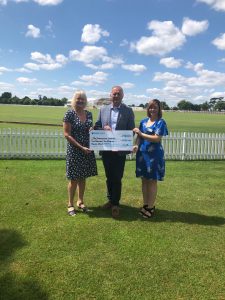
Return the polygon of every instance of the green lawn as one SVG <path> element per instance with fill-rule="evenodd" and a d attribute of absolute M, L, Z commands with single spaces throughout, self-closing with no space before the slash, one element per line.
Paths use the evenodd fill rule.
<path fill-rule="evenodd" d="M 1 160 L 0 166 L 0 299 L 118 299 L 180 299 L 184 300 L 195 299 L 199 300 L 224 299 L 225 293 L 225 238 L 225 196 L 224 183 L 225 161 L 175 162 L 168 161 L 165 181 L 159 184 L 159 189 L 156 214 L 152 220 L 142 220 L 138 214 L 138 207 L 142 204 L 140 180 L 134 177 L 135 162 L 131 161 L 126 162 L 123 186 L 121 217 L 118 221 L 111 218 L 109 212 L 103 211 L 97 207 L 105 202 L 105 179 L 101 161 L 98 161 L 99 176 L 87 180 L 86 203 L 93 210 L 87 215 L 80 213 L 74 218 L 66 216 L 66 181 L 64 177 L 65 161 L 27 161 Z"/>
<path fill-rule="evenodd" d="M 206 114 L 194 113 L 172 112 L 165 112 L 163 116 L 167 122 L 170 131 L 183 132 L 206 132 L 225 133 L 225 114 Z M 30 122 L 57 124 L 62 124 L 62 120 L 65 112 L 68 108 L 63 107 L 25 106 L 0 105 L 0 121 L 7 121 Z M 27 125 L 22 125 L 8 124 L 0 123 L 0 128 L 16 128 L 20 127 L 25 128 L 37 128 L 37 126 Z M 146 110 L 140 112 L 138 111 L 135 112 L 136 123 L 137 127 L 140 121 L 146 116 Z M 97 109 L 92 110 L 93 114 L 94 121 L 96 121 L 98 113 Z M 51 128 L 46 126 L 43 128 Z"/>

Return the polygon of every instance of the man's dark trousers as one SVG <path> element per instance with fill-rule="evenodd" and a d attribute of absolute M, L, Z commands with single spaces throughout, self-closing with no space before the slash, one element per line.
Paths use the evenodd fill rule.
<path fill-rule="evenodd" d="M 112 205 L 119 205 L 119 202 L 121 197 L 122 181 L 124 170 L 126 158 L 126 155 L 124 155 L 119 152 L 107 151 L 103 151 L 102 154 L 102 158 L 105 171 L 106 178 L 107 178 L 106 182 L 107 188 L 107 196 Z"/>

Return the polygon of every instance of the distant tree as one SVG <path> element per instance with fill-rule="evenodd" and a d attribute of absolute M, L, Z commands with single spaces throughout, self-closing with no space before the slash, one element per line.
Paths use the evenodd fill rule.
<path fill-rule="evenodd" d="M 14 104 L 20 104 L 20 100 L 21 102 L 20 98 L 19 98 L 16 96 L 15 96 L 11 98 L 11 103 Z"/>
<path fill-rule="evenodd" d="M 165 101 L 162 101 L 161 104 L 163 110 L 170 110 L 170 108 Z"/>
<path fill-rule="evenodd" d="M 217 101 L 217 102 L 214 107 L 215 110 L 220 111 L 225 110 L 225 101 L 221 100 Z"/>
<path fill-rule="evenodd" d="M 216 108 L 215 107 L 217 103 L 218 102 L 223 100 L 225 98 L 223 97 L 214 97 L 212 98 L 211 98 L 209 102 L 210 108 L 211 110 L 215 110 Z"/>
<path fill-rule="evenodd" d="M 30 104 L 33 105 L 37 105 L 37 103 L 36 99 L 32 99 Z"/>
<path fill-rule="evenodd" d="M 201 105 L 197 104 L 193 104 L 192 110 L 196 111 L 200 111 L 201 109 Z"/>
<path fill-rule="evenodd" d="M 12 94 L 9 92 L 4 92 L 3 94 L 2 92 L 1 98 L 7 99 L 11 99 L 12 98 Z"/>
<path fill-rule="evenodd" d="M 139 107 L 142 107 L 144 110 L 145 106 L 144 104 L 140 104 Z"/>
<path fill-rule="evenodd" d="M 203 111 L 208 111 L 210 108 L 210 106 L 208 102 L 207 101 L 201 104 L 200 105 L 200 109 Z"/>
<path fill-rule="evenodd" d="M 25 96 L 25 97 L 20 100 L 22 100 L 22 104 L 25 105 L 30 105 L 31 103 L 31 99 L 29 97 Z"/>
<path fill-rule="evenodd" d="M 188 101 L 184 100 L 180 100 L 182 101 L 178 102 L 177 106 L 179 110 L 193 110 L 193 108 L 194 108 L 192 103 Z"/>
<path fill-rule="evenodd" d="M 0 103 L 5 104 L 10 104 L 10 99 L 6 98 L 2 98 L 1 96 L 0 101 Z"/>
<path fill-rule="evenodd" d="M 32 103 L 30 104 L 34 105 L 38 105 L 39 101 L 39 99 L 32 99 Z"/>
<path fill-rule="evenodd" d="M 64 97 L 64 98 L 61 99 L 61 100 L 63 107 L 66 103 L 67 105 L 68 99 Z"/>

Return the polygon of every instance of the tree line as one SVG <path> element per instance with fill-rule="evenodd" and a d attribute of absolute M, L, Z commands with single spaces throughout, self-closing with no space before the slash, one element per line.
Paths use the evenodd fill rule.
<path fill-rule="evenodd" d="M 163 110 L 176 110 L 199 111 L 225 111 L 225 104 L 224 97 L 214 97 L 209 100 L 209 102 L 207 101 L 201 104 L 194 104 L 189 101 L 183 100 L 179 101 L 177 105 L 178 106 L 170 107 L 165 101 L 161 101 L 162 106 Z M 68 101 L 68 99 L 66 98 L 59 99 L 51 97 L 49 99 L 48 97 L 39 95 L 37 99 L 32 99 L 26 96 L 22 98 L 15 96 L 12 97 L 12 94 L 9 92 L 4 92 L 0 97 L 0 103 L 3 104 L 10 104 L 31 105 L 35 105 L 58 106 L 64 106 Z M 147 103 L 145 104 L 140 104 L 139 107 L 146 108 L 148 104 Z M 134 103 L 131 107 L 135 107 Z"/>
<path fill-rule="evenodd" d="M 169 107 L 167 103 L 163 101 L 161 101 L 163 111 L 164 110 L 178 110 L 197 111 L 224 111 L 225 109 L 225 104 L 224 97 L 219 97 L 217 98 L 211 98 L 208 103 L 208 101 L 207 101 L 201 104 L 194 104 L 189 101 L 183 100 L 179 101 L 177 105 L 178 106 L 170 107 Z M 147 108 L 148 103 L 144 104 L 140 104 L 139 107 Z M 130 106 L 134 106 L 136 105 L 132 105 Z"/>
<path fill-rule="evenodd" d="M 13 95 L 9 92 L 4 92 L 0 97 L 0 103 L 3 104 L 11 104 L 30 105 L 36 105 L 55 106 L 63 106 L 67 103 L 68 99 L 66 98 L 59 99 L 55 98 L 47 98 L 49 97 L 39 95 L 37 99 L 32 99 L 26 96 L 22 98 L 20 98 L 16 96 L 11 96 Z"/>

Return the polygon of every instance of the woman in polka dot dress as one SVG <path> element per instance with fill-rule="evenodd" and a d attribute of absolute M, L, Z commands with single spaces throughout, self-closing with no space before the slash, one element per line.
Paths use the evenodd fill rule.
<path fill-rule="evenodd" d="M 77 208 L 84 212 L 88 211 L 87 207 L 84 204 L 84 197 L 86 178 L 97 175 L 97 168 L 96 163 L 95 156 L 93 151 L 89 149 L 89 132 L 92 127 L 93 121 L 92 117 L 92 113 L 86 110 L 85 109 L 87 103 L 87 99 L 86 95 L 84 91 L 80 90 L 75 93 L 71 103 L 72 109 L 68 110 L 65 114 L 63 121 L 64 135 L 68 142 L 67 145 L 66 168 L 66 175 L 69 180 L 68 187 L 68 213 L 71 217 L 76 215 L 76 211 L 74 207 L 74 200 L 76 189 L 78 193 Z"/>

